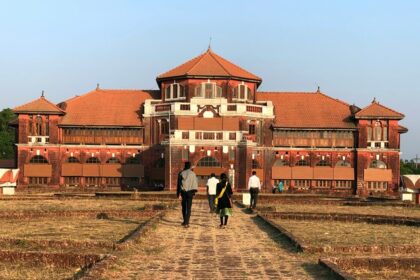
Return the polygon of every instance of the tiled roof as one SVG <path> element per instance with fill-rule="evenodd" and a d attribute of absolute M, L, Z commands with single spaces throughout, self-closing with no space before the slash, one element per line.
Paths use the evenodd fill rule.
<path fill-rule="evenodd" d="M 404 118 L 404 114 L 402 114 L 396 111 L 386 107 L 380 104 L 374 99 L 371 104 L 361 110 L 355 114 L 356 119 L 377 118 L 383 118 L 400 119 Z"/>
<path fill-rule="evenodd" d="M 203 76 L 201 77 L 233 77 L 254 80 L 261 84 L 262 79 L 259 77 L 247 71 L 227 60 L 223 58 L 215 53 L 209 48 L 206 52 L 169 71 L 158 76 L 157 79 L 158 82 L 165 79 L 176 77 Z"/>
<path fill-rule="evenodd" d="M 351 129 L 356 127 L 351 117 L 352 115 L 350 105 L 340 100 L 332 98 L 320 92 L 257 92 L 257 100 L 260 101 L 272 100 L 275 111 L 275 117 L 274 126 L 288 128 L 338 128 Z"/>
<path fill-rule="evenodd" d="M 142 105 L 146 99 L 160 98 L 160 92 L 151 90 L 150 91 L 136 90 L 111 90 L 97 89 L 83 95 L 72 98 L 59 104 L 61 108 L 65 109 L 66 114 L 61 120 L 60 125 L 78 125 L 101 126 L 142 126 L 141 113 Z"/>
<path fill-rule="evenodd" d="M 17 107 L 12 110 L 16 113 L 41 113 L 58 114 L 62 114 L 64 113 L 62 109 L 61 109 L 51 102 L 47 100 L 44 96 L 41 96 L 41 97 L 26 104 Z"/>

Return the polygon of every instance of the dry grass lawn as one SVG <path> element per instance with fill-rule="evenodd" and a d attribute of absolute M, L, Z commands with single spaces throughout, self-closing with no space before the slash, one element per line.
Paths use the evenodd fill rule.
<path fill-rule="evenodd" d="M 67 217 L 62 218 L 45 218 L 33 219 L 29 221 L 25 220 L 0 220 L 0 237 L 9 238 L 37 239 L 56 240 L 65 240 L 69 239 L 77 241 L 117 241 L 122 238 L 146 220 L 136 219 L 131 218 L 125 219 L 120 218 L 100 219 L 87 218 Z"/>
<path fill-rule="evenodd" d="M 384 279 L 394 280 L 395 279 L 420 279 L 420 268 L 409 270 L 392 270 L 384 268 L 380 270 L 376 270 L 374 271 L 366 269 L 360 268 L 355 268 L 350 270 L 345 271 L 349 273 L 359 279 L 373 280 Z"/>
<path fill-rule="evenodd" d="M 333 245 L 339 246 L 360 245 L 388 245 L 407 244 L 420 245 L 420 228 L 405 226 L 381 225 L 362 223 L 350 223 L 330 221 L 300 221 L 275 219 L 275 222 L 294 234 L 298 238 L 310 245 L 318 246 Z"/>
<path fill-rule="evenodd" d="M 277 212 L 299 212 L 322 213 L 336 213 L 355 214 L 376 215 L 399 216 L 409 217 L 420 218 L 420 208 L 394 207 L 396 206 L 351 206 L 329 205 L 309 205 L 303 204 L 299 205 L 295 204 L 269 204 L 265 205 L 263 206 L 271 206 L 275 207 Z"/>
<path fill-rule="evenodd" d="M 156 202 L 148 202 L 136 200 L 100 199 L 56 199 L 44 200 L 0 200 L 0 211 L 61 211 L 84 210 L 142 210 L 148 204 L 156 204 Z"/>
<path fill-rule="evenodd" d="M 36 265 L 18 262 L 10 263 L 0 262 L 0 279 L 63 279 L 69 279 L 75 274 L 79 267 L 62 267 L 58 266 Z"/>

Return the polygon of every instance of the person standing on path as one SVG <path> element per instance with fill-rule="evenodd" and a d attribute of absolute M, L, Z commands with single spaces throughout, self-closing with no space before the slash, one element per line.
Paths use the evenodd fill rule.
<path fill-rule="evenodd" d="M 227 179 L 226 173 L 222 173 L 220 176 L 221 181 L 217 185 L 217 191 L 216 195 L 215 204 L 217 204 L 217 212 L 219 213 L 220 217 L 220 228 L 225 228 L 227 224 L 228 218 L 228 217 L 232 215 L 233 211 L 232 210 L 232 203 L 231 198 L 233 193 L 232 190 L 231 186 Z"/>
<path fill-rule="evenodd" d="M 198 184 L 196 174 L 191 170 L 191 166 L 190 162 L 185 162 L 184 170 L 178 174 L 177 191 L 177 197 L 179 198 L 181 194 L 182 202 L 181 201 L 182 206 L 182 211 L 183 221 L 182 225 L 186 228 L 188 228 L 191 214 L 191 209 L 193 197 L 198 189 Z"/>
<path fill-rule="evenodd" d="M 214 212 L 215 211 L 214 202 L 216 195 L 216 191 L 217 185 L 219 182 L 220 181 L 216 178 L 214 173 L 211 173 L 211 175 L 207 182 L 207 191 L 208 199 L 210 210 L 210 212 Z"/>
<path fill-rule="evenodd" d="M 261 189 L 261 185 L 260 180 L 256 175 L 256 171 L 254 171 L 253 170 L 252 175 L 249 179 L 248 184 L 248 191 L 249 189 L 251 199 L 250 200 L 250 208 L 255 209 L 257 204 L 258 194 Z"/>

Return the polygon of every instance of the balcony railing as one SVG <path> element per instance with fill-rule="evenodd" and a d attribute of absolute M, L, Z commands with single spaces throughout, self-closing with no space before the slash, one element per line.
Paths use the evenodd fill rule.
<path fill-rule="evenodd" d="M 50 143 L 49 142 L 49 136 L 28 136 L 28 143 L 31 144 L 36 144 L 41 145 Z"/>

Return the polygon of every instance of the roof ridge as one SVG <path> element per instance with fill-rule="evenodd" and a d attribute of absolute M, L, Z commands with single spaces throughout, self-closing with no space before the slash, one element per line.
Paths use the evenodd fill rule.
<path fill-rule="evenodd" d="M 402 116 L 402 117 L 406 117 L 405 116 L 404 114 L 397 111 L 386 106 L 381 104 L 378 102 L 372 102 L 372 103 L 368 105 L 362 109 L 358 112 L 355 114 L 358 114 L 364 111 L 370 107 L 375 104 L 384 108 L 391 111 L 392 112 Z"/>
<path fill-rule="evenodd" d="M 342 103 L 342 104 L 347 106 L 350 107 L 351 105 L 344 101 L 337 98 L 334 98 L 326 94 L 323 94 L 325 93 L 319 91 L 318 93 L 318 91 L 314 93 L 319 94 L 323 96 L 339 102 Z"/>
<path fill-rule="evenodd" d="M 165 75 L 170 72 L 175 70 L 176 69 L 180 68 L 185 65 L 196 59 L 199 60 L 200 60 L 201 57 L 204 56 L 205 53 L 203 53 L 199 55 L 190 59 L 187 61 L 161 74 L 156 78 L 158 78 Z M 198 62 L 198 61 L 193 65 L 195 66 Z M 191 68 L 190 69 L 191 71 Z"/>
<path fill-rule="evenodd" d="M 207 50 L 206 52 L 190 60 L 190 61 L 192 60 L 197 59 L 197 60 L 186 72 L 186 74 L 190 74 L 188 73 L 191 72 L 193 68 L 195 68 L 203 58 L 208 52 Z M 185 63 L 178 66 L 180 67 L 185 64 Z M 189 61 L 187 62 L 186 63 L 190 62 Z"/>
<path fill-rule="evenodd" d="M 217 56 L 216 54 L 216 57 L 212 55 L 216 53 L 211 52 L 213 51 L 208 51 L 209 55 L 213 58 L 220 67 L 223 67 L 221 68 L 225 70 L 224 71 L 229 75 L 230 75 L 234 76 L 218 61 Z"/>
<path fill-rule="evenodd" d="M 268 94 L 272 94 L 270 93 L 277 94 L 313 94 L 316 92 L 311 92 L 301 91 L 303 92 L 295 91 L 257 91 L 257 93 Z"/>
<path fill-rule="evenodd" d="M 212 53 L 214 54 L 219 58 L 224 61 L 232 65 L 249 74 L 252 76 L 253 76 L 261 80 L 262 80 L 262 78 L 250 72 L 236 64 L 224 58 L 213 52 Z M 229 71 L 228 73 L 230 74 Z"/>

